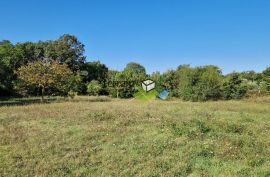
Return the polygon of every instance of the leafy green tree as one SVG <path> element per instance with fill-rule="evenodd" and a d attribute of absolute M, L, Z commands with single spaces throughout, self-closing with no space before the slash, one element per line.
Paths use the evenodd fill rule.
<path fill-rule="evenodd" d="M 44 57 L 53 59 L 54 60 L 58 62 L 63 64 L 67 64 L 70 69 L 74 72 L 74 71 L 78 71 L 83 66 L 86 57 L 84 55 L 85 50 L 84 49 L 84 44 L 81 43 L 75 36 L 68 34 L 63 34 L 58 40 L 52 41 L 46 41 L 43 45 L 45 53 L 44 52 Z"/>
<path fill-rule="evenodd" d="M 238 73 L 232 73 L 227 76 L 225 81 L 223 85 L 224 98 L 227 99 L 239 99 L 243 97 L 246 93 L 247 92 L 247 88 L 243 81 L 240 77 L 240 74 Z"/>
<path fill-rule="evenodd" d="M 37 60 L 36 53 L 36 44 L 31 42 L 19 43 L 18 43 L 15 45 L 14 45 L 9 41 L 5 40 L 5 41 L 0 42 L 0 60 L 2 60 L 7 67 L 12 71 L 14 71 L 19 68 L 19 67 L 28 63 L 28 62 L 32 62 Z"/>
<path fill-rule="evenodd" d="M 120 72 L 116 71 L 110 71 L 108 75 L 108 86 L 109 94 L 115 97 L 119 98 L 128 98 L 133 97 L 134 93 L 137 91 L 140 86 L 142 80 L 146 79 L 147 75 L 146 74 L 145 68 L 141 65 L 137 63 L 133 62 L 129 62 L 126 66 L 124 70 Z"/>
<path fill-rule="evenodd" d="M 13 83 L 14 79 L 13 66 L 12 60 L 13 56 L 13 46 L 10 42 L 10 41 L 5 40 L 0 42 L 0 96 L 6 96 L 12 94 L 13 90 Z"/>
<path fill-rule="evenodd" d="M 182 68 L 178 68 L 178 72 L 181 73 L 179 87 L 179 94 L 182 99 L 186 100 L 197 101 L 216 100 L 220 98 L 221 96 L 221 89 L 222 83 L 221 76 L 221 72 L 219 68 L 215 66 L 209 65 L 208 66 L 191 68 L 191 67 L 186 65 L 181 67 Z"/>
<path fill-rule="evenodd" d="M 267 67 L 262 73 L 262 81 L 264 81 L 264 86 L 268 92 L 269 90 L 270 92 L 270 67 Z"/>
<path fill-rule="evenodd" d="M 14 46 L 13 53 L 14 51 L 13 56 L 12 63 L 13 67 L 13 71 L 17 70 L 17 69 L 23 65 L 26 65 L 27 63 L 37 61 L 39 58 L 36 57 L 36 44 L 31 42 L 27 42 L 23 43 L 18 43 L 15 45 Z"/>
<path fill-rule="evenodd" d="M 124 69 L 125 74 L 126 73 L 130 73 L 129 74 L 135 82 L 135 87 L 138 87 L 142 81 L 148 78 L 148 75 L 146 73 L 145 67 L 138 63 L 133 62 L 129 62 Z"/>
<path fill-rule="evenodd" d="M 39 41 L 38 43 L 32 43 L 34 44 L 34 48 L 29 46 L 29 45 L 25 48 L 18 47 L 21 48 L 23 52 L 24 51 L 29 49 L 33 52 L 28 52 L 26 53 L 30 55 L 27 58 L 29 62 L 32 62 L 31 58 L 39 60 L 41 60 L 44 58 L 49 58 L 52 60 L 62 64 L 67 64 L 70 69 L 74 72 L 80 70 L 84 63 L 86 58 L 84 55 L 85 50 L 84 49 L 84 44 L 81 43 L 77 38 L 77 37 L 69 34 L 65 34 L 61 36 L 56 40 Z M 22 43 L 21 45 L 26 45 L 26 43 Z"/>
<path fill-rule="evenodd" d="M 0 42 L 0 60 L 2 63 L 4 65 L 11 69 L 13 69 L 15 64 L 15 62 L 13 60 L 14 48 L 13 44 L 9 41 L 8 40 L 4 40 Z"/>
<path fill-rule="evenodd" d="M 221 72 L 219 68 L 215 66 L 209 65 L 198 69 L 201 71 L 200 78 L 196 91 L 197 99 L 201 101 L 213 100 L 217 100 L 221 98 L 222 94 L 222 89 L 221 91 L 222 85 L 222 83 Z"/>
<path fill-rule="evenodd" d="M 163 79 L 164 79 L 162 74 L 158 71 L 157 72 L 153 72 L 150 77 L 150 79 L 154 81 L 155 83 L 155 89 L 159 92 L 163 90 L 165 88 L 163 87 L 164 83 Z"/>
<path fill-rule="evenodd" d="M 2 93 L 6 91 L 6 85 L 5 80 L 6 70 L 5 66 L 1 60 L 0 63 L 0 97 L 2 95 L 3 97 Z"/>
<path fill-rule="evenodd" d="M 44 63 L 39 61 L 38 62 L 30 63 L 19 68 L 17 72 L 19 78 L 21 82 L 20 86 L 25 86 L 21 88 L 24 88 L 29 89 L 33 87 L 36 87 L 41 89 L 42 101 L 44 100 L 45 91 L 50 88 L 55 88 L 59 92 L 64 94 L 67 95 L 69 91 L 73 89 L 76 81 L 76 77 L 75 77 L 70 69 L 65 65 L 59 64 L 55 62 L 52 63 L 48 62 Z"/>
<path fill-rule="evenodd" d="M 246 79 L 243 79 L 243 86 L 247 87 L 246 88 L 246 92 L 245 96 L 250 97 L 256 97 L 261 95 L 264 93 L 261 91 L 260 84 L 259 86 L 258 82 Z"/>
<path fill-rule="evenodd" d="M 136 80 L 136 75 L 132 72 L 128 70 L 123 70 L 125 71 L 117 72 L 111 72 L 110 74 L 109 81 L 108 86 L 109 84 L 109 91 L 110 95 L 111 95 L 118 98 L 129 98 L 134 96 L 132 95 L 136 92 L 137 88 L 137 87 L 140 83 L 140 82 Z"/>
<path fill-rule="evenodd" d="M 100 83 L 104 83 L 106 81 L 108 73 L 108 67 L 104 64 L 103 64 L 99 61 L 94 61 L 92 62 L 86 62 L 83 67 L 83 71 L 86 71 L 85 81 L 88 82 L 93 81 L 91 80 L 96 80 L 100 82 Z"/>
<path fill-rule="evenodd" d="M 74 73 L 81 69 L 85 61 L 84 50 L 84 46 L 74 35 L 65 34 L 56 40 L 42 41 L 35 43 L 31 42 L 17 43 L 13 45 L 10 41 L 6 40 L 0 41 L 0 61 L 5 66 L 0 68 L 5 68 L 4 77 L 4 82 L 1 78 L 1 88 L 6 88 L 5 90 L 13 91 L 14 84 L 18 79 L 15 71 L 22 66 L 26 65 L 30 63 L 38 61 L 42 61 L 46 58 L 48 58 L 59 63 L 68 65 L 68 66 Z"/>
<path fill-rule="evenodd" d="M 200 76 L 196 75 L 195 69 L 189 66 L 184 68 L 179 68 L 178 71 L 179 72 L 181 73 L 181 76 L 179 84 L 179 93 L 180 97 L 184 100 L 193 100 L 193 96 L 195 95 L 195 87 L 199 79 L 198 77 Z"/>
<path fill-rule="evenodd" d="M 104 64 L 103 64 L 99 61 L 94 61 L 92 62 L 88 62 L 84 63 L 81 69 L 80 73 L 82 80 L 80 84 L 80 89 L 79 89 L 81 94 L 86 94 L 87 92 L 87 86 L 90 81 L 95 80 L 99 81 L 99 82 L 102 87 L 100 94 L 107 94 L 106 86 L 106 82 L 108 78 L 108 67 Z"/>
<path fill-rule="evenodd" d="M 102 89 L 102 85 L 98 82 L 100 81 L 94 80 L 92 80 L 87 86 L 87 91 L 89 95 L 91 95 L 98 96 Z"/>
<path fill-rule="evenodd" d="M 259 81 L 261 80 L 261 76 L 260 73 L 256 73 L 255 71 L 244 71 L 246 72 L 241 72 L 240 75 L 241 79 L 245 79 L 249 81 L 256 82 L 254 81 Z"/>
<path fill-rule="evenodd" d="M 126 66 L 124 70 L 127 71 L 134 73 L 136 75 L 146 75 L 146 72 L 145 67 L 138 63 L 134 62 L 129 62 Z"/>
<path fill-rule="evenodd" d="M 262 81 L 258 84 L 259 86 L 259 95 L 270 95 L 270 91 L 267 89 L 269 89 L 269 85 L 266 81 Z"/>
<path fill-rule="evenodd" d="M 178 88 L 180 79 L 178 73 L 176 71 L 172 70 L 169 70 L 164 73 L 163 72 L 162 79 L 162 87 L 170 91 L 170 95 L 173 96 L 178 96 Z"/>

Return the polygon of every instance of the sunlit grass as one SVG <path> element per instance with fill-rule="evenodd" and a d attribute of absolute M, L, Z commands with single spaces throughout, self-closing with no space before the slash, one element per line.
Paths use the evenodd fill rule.
<path fill-rule="evenodd" d="M 0 107 L 0 176 L 270 176 L 270 115 L 269 98 L 239 101 L 225 101 L 198 103 L 175 101 L 164 101 L 114 100 L 104 97 L 98 98 L 80 97 L 72 101 L 46 104 L 31 104 L 23 106 L 6 106 Z"/>
<path fill-rule="evenodd" d="M 150 91 L 146 92 L 145 91 L 141 89 L 142 90 L 140 90 L 134 94 L 134 98 L 140 100 L 153 100 L 157 98 L 158 93 L 155 89 Z"/>

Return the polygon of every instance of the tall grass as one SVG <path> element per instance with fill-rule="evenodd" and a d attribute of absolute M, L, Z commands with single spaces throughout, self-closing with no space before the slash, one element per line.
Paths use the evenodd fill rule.
<path fill-rule="evenodd" d="M 175 101 L 146 101 L 126 100 L 84 101 L 89 98 L 81 98 L 77 101 L 46 104 L 33 104 L 22 106 L 8 106 L 0 107 L 0 176 L 227 176 L 270 176 L 270 106 L 263 100 L 225 101 L 198 103 Z"/>

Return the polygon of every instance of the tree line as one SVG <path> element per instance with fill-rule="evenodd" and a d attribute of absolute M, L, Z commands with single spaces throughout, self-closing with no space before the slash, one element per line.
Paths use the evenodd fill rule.
<path fill-rule="evenodd" d="M 201 101 L 225 99 L 240 99 L 244 97 L 249 97 L 269 95 L 270 91 L 270 67 L 266 68 L 263 72 L 259 73 L 254 71 L 238 72 L 234 72 L 224 75 L 219 67 L 212 65 L 193 67 L 189 65 L 180 65 L 174 70 L 169 70 L 163 73 L 155 72 L 151 74 L 147 74 L 145 68 L 141 64 L 130 61 L 122 71 L 111 70 L 104 64 L 98 61 L 87 62 L 84 53 L 84 45 L 78 40 L 76 36 L 65 34 L 54 40 L 18 43 L 14 44 L 7 40 L 0 41 L 0 96 L 36 96 L 55 95 L 68 96 L 73 97 L 77 94 L 84 95 L 109 95 L 113 97 L 124 98 L 131 98 L 140 88 L 140 81 L 147 79 L 152 79 L 156 84 L 156 89 L 159 91 L 166 89 L 170 91 L 170 96 L 192 101 Z"/>

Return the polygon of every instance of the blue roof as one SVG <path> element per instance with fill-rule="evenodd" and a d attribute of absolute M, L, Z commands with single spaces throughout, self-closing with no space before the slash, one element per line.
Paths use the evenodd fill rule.
<path fill-rule="evenodd" d="M 169 95 L 169 91 L 165 90 L 164 90 L 158 94 L 158 97 L 161 99 L 166 99 Z"/>

